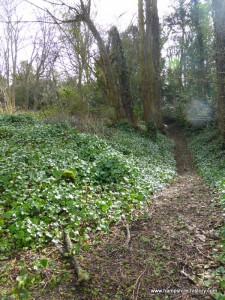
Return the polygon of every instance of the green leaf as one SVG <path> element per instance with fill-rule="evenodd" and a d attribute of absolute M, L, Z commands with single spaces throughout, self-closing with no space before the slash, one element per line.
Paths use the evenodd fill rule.
<path fill-rule="evenodd" d="M 84 244 L 83 248 L 86 252 L 87 251 L 90 249 L 90 245 L 86 243 L 87 244 Z"/>
<path fill-rule="evenodd" d="M 40 259 L 40 263 L 42 267 L 46 268 L 48 265 L 48 259 L 42 258 L 44 259 Z"/>

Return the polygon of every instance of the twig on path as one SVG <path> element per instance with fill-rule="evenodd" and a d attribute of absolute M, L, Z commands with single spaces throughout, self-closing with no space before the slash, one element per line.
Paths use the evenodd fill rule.
<path fill-rule="evenodd" d="M 195 244 L 195 247 L 202 256 L 206 258 L 211 260 L 212 258 L 213 257 L 209 257 L 211 256 L 204 254 Z"/>
<path fill-rule="evenodd" d="M 137 290 L 136 299 L 134 300 L 138 300 L 138 296 L 141 283 L 139 282 Z"/>
<path fill-rule="evenodd" d="M 185 272 L 186 271 L 182 270 L 179 272 L 184 276 L 190 281 L 196 285 L 197 283 L 193 277 Z"/>
<path fill-rule="evenodd" d="M 133 299 L 137 300 L 138 299 L 138 295 L 140 287 L 140 282 L 139 284 L 140 279 L 144 274 L 147 270 L 146 268 L 139 276 L 137 279 L 135 284 L 134 287 L 133 295 Z M 138 287 L 137 290 L 136 299 L 135 296 L 135 291 L 136 285 Z"/>

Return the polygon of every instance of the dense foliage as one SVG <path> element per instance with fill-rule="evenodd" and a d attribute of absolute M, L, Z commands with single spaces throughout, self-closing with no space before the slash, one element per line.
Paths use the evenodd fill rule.
<path fill-rule="evenodd" d="M 218 131 L 213 127 L 208 127 L 203 130 L 199 131 L 194 131 L 191 135 L 188 131 L 189 141 L 189 147 L 192 153 L 195 160 L 196 165 L 199 172 L 215 190 L 217 195 L 219 191 L 219 203 L 222 207 L 222 208 L 225 213 L 225 152 L 224 145 L 222 141 Z M 225 261 L 225 224 L 223 224 L 217 234 L 220 240 L 219 244 L 215 247 L 214 251 L 215 257 L 221 261 L 221 266 L 216 270 L 215 276 L 220 285 L 221 291 L 224 291 L 225 285 L 225 269 L 222 265 L 224 265 Z M 225 295 L 220 293 L 215 295 L 215 299 L 224 299 Z M 218 205 L 218 201 L 215 199 L 213 204 Z"/>
<path fill-rule="evenodd" d="M 218 131 L 213 127 L 208 127 L 203 130 L 199 131 L 194 131 L 189 137 L 189 145 L 192 153 L 196 161 L 197 167 L 202 176 L 214 187 L 218 188 L 222 188 L 222 183 L 224 179 L 225 163 L 224 154 L 225 156 L 225 151 L 223 147 L 223 143 L 219 136 Z"/>
<path fill-rule="evenodd" d="M 72 238 L 77 242 L 77 252 L 81 246 L 88 250 L 88 239 L 91 234 L 97 231 L 107 231 L 112 221 L 117 221 L 122 213 L 126 214 L 128 218 L 134 218 L 136 209 L 146 204 L 152 192 L 171 182 L 175 174 L 175 163 L 173 157 L 173 145 L 166 137 L 159 134 L 154 142 L 147 138 L 128 130 L 112 130 L 111 139 L 107 140 L 79 132 L 65 123 L 49 125 L 41 123 L 27 116 L 11 115 L 0 115 L 0 122 L 0 232 L 1 236 L 0 247 L 0 253 L 6 253 L 22 249 L 42 247 L 47 242 L 57 242 L 61 237 L 62 231 L 67 230 Z"/>

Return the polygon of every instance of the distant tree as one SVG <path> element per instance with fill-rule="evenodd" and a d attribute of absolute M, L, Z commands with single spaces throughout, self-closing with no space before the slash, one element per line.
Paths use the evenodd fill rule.
<path fill-rule="evenodd" d="M 33 38 L 33 49 L 32 54 L 30 58 L 30 62 L 32 65 L 34 75 L 32 84 L 33 102 L 32 108 L 35 110 L 39 108 L 41 102 L 47 102 L 48 95 L 52 93 L 52 87 L 56 84 L 55 80 L 55 76 L 56 72 L 55 67 L 57 61 L 59 57 L 61 46 L 58 42 L 58 36 L 59 34 L 56 25 L 50 25 L 47 23 L 48 17 L 44 15 L 38 18 L 39 22 L 39 27 L 36 34 Z M 44 88 L 43 84 L 45 81 L 47 84 Z"/>
<path fill-rule="evenodd" d="M 56 43 L 55 38 L 57 35 L 56 26 L 48 24 L 45 16 L 38 17 L 38 25 L 36 24 L 31 36 L 28 37 L 32 42 L 27 60 L 20 61 L 17 65 L 16 73 L 14 75 L 14 85 L 17 91 L 16 100 L 16 104 L 26 110 L 31 109 L 37 110 L 41 105 L 41 103 L 48 102 L 49 94 L 52 96 L 52 86 L 56 83 L 54 79 L 56 74 L 55 67 L 56 62 L 59 56 L 60 46 Z"/>
<path fill-rule="evenodd" d="M 215 92 L 215 63 L 213 51 L 214 38 L 211 13 L 211 8 L 208 0 L 198 1 L 200 0 L 174 0 L 173 7 L 173 11 L 164 18 L 164 34 L 169 42 L 165 45 L 167 50 L 163 72 L 163 110 L 168 99 L 171 102 L 174 109 L 174 117 L 185 118 L 187 109 L 193 100 L 200 99 L 204 102 L 207 107 L 214 105 Z M 176 110 L 179 106 L 179 112 Z"/>
<path fill-rule="evenodd" d="M 92 71 L 93 57 L 91 52 L 93 47 L 93 37 L 90 31 L 85 23 L 77 22 L 73 23 L 67 23 L 63 25 L 61 32 L 61 40 L 62 46 L 60 58 L 60 62 L 64 73 L 66 78 L 72 78 L 72 76 L 74 81 L 70 80 L 70 88 L 73 84 L 73 89 L 77 91 L 76 93 L 80 103 L 82 103 L 88 107 L 91 99 L 92 89 L 91 90 L 93 75 Z M 68 14 L 68 19 L 70 16 Z"/>
<path fill-rule="evenodd" d="M 30 107 L 30 96 L 31 86 L 33 85 L 34 79 L 34 74 L 33 70 L 32 63 L 27 61 L 21 61 L 19 66 L 18 66 L 16 78 L 16 105 L 23 108 L 27 110 L 32 107 Z"/>
<path fill-rule="evenodd" d="M 165 17 L 164 22 L 164 32 L 165 30 L 167 35 L 166 40 L 172 40 L 172 44 L 167 49 L 167 57 L 170 62 L 172 62 L 173 66 L 172 65 L 174 79 L 179 83 L 179 87 L 177 86 L 181 93 L 187 82 L 186 76 L 187 68 L 187 61 L 186 57 L 187 49 L 189 45 L 190 35 L 189 36 L 190 28 L 190 12 L 189 3 L 185 0 L 175 0 L 173 4 L 173 10 L 170 14 Z M 174 61 L 176 61 L 176 66 L 174 65 Z M 171 63 L 169 66 L 171 72 Z"/>
<path fill-rule="evenodd" d="M 214 21 L 215 35 L 215 40 L 216 62 L 217 82 L 218 88 L 218 105 L 217 112 L 219 127 L 222 136 L 225 142 L 225 4 L 224 0 L 212 0 L 213 17 Z"/>

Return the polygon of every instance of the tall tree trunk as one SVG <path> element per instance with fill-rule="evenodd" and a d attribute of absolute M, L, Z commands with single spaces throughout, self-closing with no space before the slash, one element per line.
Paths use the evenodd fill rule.
<path fill-rule="evenodd" d="M 185 67 L 185 57 L 184 53 L 185 43 L 185 34 L 186 34 L 185 30 L 185 26 L 182 21 L 181 26 L 182 36 L 181 36 L 180 53 L 180 59 L 179 76 L 179 83 L 182 91 L 184 87 L 183 78 L 184 72 L 186 68 Z"/>
<path fill-rule="evenodd" d="M 153 42 L 152 13 L 152 0 L 145 0 L 145 17 L 146 15 L 145 21 L 146 25 L 145 40 L 144 59 L 145 63 L 145 87 L 144 110 L 144 115 L 148 130 L 149 131 L 155 131 L 157 127 L 156 119 L 155 102 L 155 98 L 154 88 L 155 80 L 153 56 Z"/>
<path fill-rule="evenodd" d="M 162 129 L 162 118 L 160 106 L 161 97 L 160 78 L 160 42 L 159 23 L 157 7 L 157 0 L 145 0 L 145 15 L 144 12 L 144 5 L 143 0 L 139 0 L 138 3 L 139 27 L 139 49 L 140 65 L 142 77 L 142 92 L 144 112 L 144 119 L 147 125 L 147 129 L 150 133 L 154 133 L 158 129 Z"/>
<path fill-rule="evenodd" d="M 136 122 L 132 107 L 132 99 L 130 89 L 130 84 L 128 71 L 122 43 L 117 27 L 113 26 L 115 27 L 112 27 L 109 33 L 110 42 L 111 46 L 110 56 L 112 60 L 115 65 L 114 76 L 119 83 L 119 89 L 123 106 L 126 116 L 130 123 L 133 127 L 136 127 Z"/>
<path fill-rule="evenodd" d="M 154 91 L 153 89 L 155 112 L 155 116 L 157 128 L 162 128 L 162 123 L 161 102 L 161 94 L 160 73 L 160 28 L 159 21 L 157 4 L 157 0 L 152 0 L 152 40 L 153 38 L 152 47 L 152 51 L 153 61 L 154 73 L 153 71 L 154 77 L 154 86 L 153 84 Z"/>
<path fill-rule="evenodd" d="M 145 40 L 145 26 L 144 9 L 144 5 L 143 0 L 138 0 L 138 13 L 139 37 L 138 41 L 139 51 L 139 61 L 141 73 L 141 94 L 143 102 L 144 110 L 144 120 L 146 121 L 148 118 L 147 112 L 147 108 L 145 108 L 145 99 L 147 99 L 147 91 L 146 74 L 145 57 L 146 57 L 145 53 L 146 49 Z"/>
<path fill-rule="evenodd" d="M 212 0 L 212 5 L 214 20 L 215 35 L 216 49 L 216 65 L 217 75 L 218 95 L 218 99 L 217 112 L 219 129 L 225 142 L 225 4 L 224 0 Z"/>

